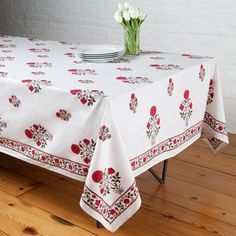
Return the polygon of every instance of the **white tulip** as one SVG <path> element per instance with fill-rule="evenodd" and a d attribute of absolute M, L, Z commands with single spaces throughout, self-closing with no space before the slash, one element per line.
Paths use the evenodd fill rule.
<path fill-rule="evenodd" d="M 130 5 L 128 4 L 130 3 L 126 2 L 124 4 L 124 9 L 127 10 L 128 10 Z"/>
<path fill-rule="evenodd" d="M 135 19 L 136 17 L 136 13 L 135 8 L 134 10 L 131 6 L 129 9 L 129 14 L 132 19 Z"/>
<path fill-rule="evenodd" d="M 124 17 L 125 21 L 129 21 L 130 20 L 130 16 L 128 11 L 123 11 L 123 19 Z"/>
<path fill-rule="evenodd" d="M 139 20 L 143 21 L 146 17 L 146 16 L 147 15 L 142 12 L 140 12 L 139 17 L 138 16 Z"/>
<path fill-rule="evenodd" d="M 123 4 L 119 3 L 118 6 L 119 11 L 121 12 L 125 9 L 124 8 Z"/>
<path fill-rule="evenodd" d="M 139 9 L 135 9 L 135 19 L 139 18 L 140 13 Z"/>
<path fill-rule="evenodd" d="M 117 11 L 116 13 L 115 11 L 114 18 L 118 23 L 122 23 L 123 19 L 119 11 Z"/>

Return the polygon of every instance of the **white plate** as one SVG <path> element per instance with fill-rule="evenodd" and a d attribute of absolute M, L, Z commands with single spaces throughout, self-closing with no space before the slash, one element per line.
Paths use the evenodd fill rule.
<path fill-rule="evenodd" d="M 98 63 L 105 63 L 109 61 L 113 61 L 112 60 L 121 58 L 123 55 L 123 54 L 117 57 L 109 58 L 104 59 L 106 58 L 102 59 L 94 59 L 86 58 L 82 58 L 84 61 Z"/>
<path fill-rule="evenodd" d="M 105 45 L 100 44 L 102 45 L 79 45 L 77 49 L 78 54 L 89 55 L 98 55 L 111 54 L 118 53 L 124 50 L 124 48 L 118 45 Z"/>
<path fill-rule="evenodd" d="M 124 51 L 119 52 L 121 53 L 110 54 L 98 55 L 95 56 L 94 54 L 94 56 L 90 55 L 91 56 L 83 55 L 77 55 L 81 58 L 94 59 L 101 59 L 112 58 L 124 55 Z"/>

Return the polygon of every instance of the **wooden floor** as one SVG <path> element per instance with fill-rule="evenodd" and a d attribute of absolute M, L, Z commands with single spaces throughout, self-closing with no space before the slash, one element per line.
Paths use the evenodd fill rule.
<path fill-rule="evenodd" d="M 206 145 L 200 140 L 185 151 L 169 161 L 167 181 L 165 185 L 160 186 L 151 175 L 147 172 L 137 178 L 138 184 L 142 196 L 142 207 L 132 218 L 113 234 L 104 229 L 97 229 L 94 220 L 81 210 L 79 206 L 79 198 L 82 190 L 83 184 L 20 161 L 0 153 L 0 200 L 0 236 L 5 235 L 18 236 L 25 235 L 68 236 L 88 236 L 97 235 L 106 236 L 110 235 L 125 236 L 151 235 L 160 236 L 168 235 L 175 236 L 203 236 L 207 235 L 236 236 L 236 135 L 230 135 L 231 144 L 224 148 L 220 154 L 214 156 Z M 161 164 L 154 169 L 160 170 Z M 6 167 L 14 169 L 14 171 L 7 169 Z"/>

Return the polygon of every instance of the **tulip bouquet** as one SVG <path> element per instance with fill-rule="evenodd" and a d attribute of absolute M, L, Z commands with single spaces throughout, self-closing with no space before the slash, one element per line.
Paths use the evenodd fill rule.
<path fill-rule="evenodd" d="M 125 50 L 126 54 L 135 55 L 139 54 L 140 50 L 140 41 L 139 37 L 140 31 L 140 27 L 144 20 L 145 20 L 146 16 L 141 10 L 130 5 L 130 4 L 126 2 L 123 4 L 118 4 L 118 11 L 115 12 L 114 16 L 115 20 L 119 23 L 124 27 L 125 37 Z"/>

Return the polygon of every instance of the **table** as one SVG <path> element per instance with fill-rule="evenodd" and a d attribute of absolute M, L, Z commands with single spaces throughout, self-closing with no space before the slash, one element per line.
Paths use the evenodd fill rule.
<path fill-rule="evenodd" d="M 80 60 L 76 55 L 76 44 L 17 37 L 0 34 L 0 151 L 25 161 L 75 179 L 84 182 L 84 190 L 80 200 L 80 205 L 86 212 L 99 221 L 109 230 L 114 232 L 138 210 L 141 204 L 140 194 L 134 178 L 159 163 L 176 155 L 201 137 L 207 142 L 214 153 L 218 152 L 228 141 L 219 75 L 215 58 L 185 54 L 176 54 L 152 51 L 144 51 L 137 57 L 125 57 L 104 63 L 87 63 Z"/>

